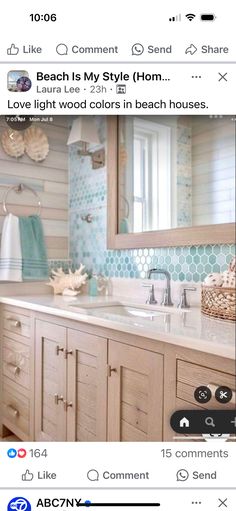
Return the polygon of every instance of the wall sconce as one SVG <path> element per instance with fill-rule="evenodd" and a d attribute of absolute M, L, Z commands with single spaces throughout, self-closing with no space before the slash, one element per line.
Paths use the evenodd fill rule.
<path fill-rule="evenodd" d="M 81 156 L 90 156 L 92 161 L 92 169 L 98 169 L 105 166 L 105 152 L 104 148 L 99 149 L 94 151 L 89 150 L 89 144 L 100 144 L 100 142 L 94 120 L 91 116 L 80 116 L 73 121 L 67 144 L 68 145 L 79 142 L 81 143 L 81 147 L 77 153 Z"/>

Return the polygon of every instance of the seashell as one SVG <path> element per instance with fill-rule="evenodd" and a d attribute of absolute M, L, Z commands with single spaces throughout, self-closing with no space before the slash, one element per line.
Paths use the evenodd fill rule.
<path fill-rule="evenodd" d="M 1 137 L 1 141 L 3 149 L 9 156 L 17 158 L 23 155 L 25 151 L 25 145 L 23 136 L 20 132 L 13 130 L 9 129 L 4 131 Z"/>
<path fill-rule="evenodd" d="M 67 290 L 66 293 L 68 296 L 68 290 L 76 291 L 77 295 L 81 286 L 85 284 L 88 276 L 87 273 L 83 273 L 85 266 L 81 264 L 79 268 L 74 273 L 70 269 L 68 274 L 64 272 L 62 268 L 52 271 L 53 276 L 47 284 L 53 288 L 55 294 L 64 294 L 64 291 Z"/>
<path fill-rule="evenodd" d="M 234 288 L 236 283 L 235 274 L 233 272 L 226 270 L 226 271 L 222 273 L 223 283 L 222 281 L 222 286 L 225 287 Z"/>
<path fill-rule="evenodd" d="M 222 274 L 218 273 L 211 273 L 205 278 L 204 283 L 206 286 L 210 286 L 217 287 L 222 286 L 223 280 Z"/>
<path fill-rule="evenodd" d="M 65 288 L 62 293 L 63 296 L 68 296 L 73 297 L 78 295 L 79 293 L 79 291 L 74 290 L 67 288 Z"/>
<path fill-rule="evenodd" d="M 34 161 L 39 162 L 45 159 L 49 152 L 49 146 L 48 139 L 46 135 L 41 128 L 36 126 L 32 126 L 26 130 L 24 136 L 25 146 L 25 150 L 28 156 Z"/>
<path fill-rule="evenodd" d="M 77 295 L 75 296 L 70 296 L 64 295 L 63 298 L 63 302 L 65 302 L 67 304 L 75 303 L 77 300 Z"/>
<path fill-rule="evenodd" d="M 236 270 L 236 257 L 233 257 L 229 265 L 229 268 L 227 269 L 231 272 L 234 272 L 235 274 Z"/>

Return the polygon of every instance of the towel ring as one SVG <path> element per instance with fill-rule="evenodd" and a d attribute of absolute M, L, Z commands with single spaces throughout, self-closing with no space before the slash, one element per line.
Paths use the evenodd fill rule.
<path fill-rule="evenodd" d="M 8 188 L 4 196 L 3 201 L 3 209 L 4 213 L 9 214 L 9 209 L 8 211 L 7 203 L 8 195 L 9 195 L 11 191 L 15 191 L 15 193 L 21 193 L 26 190 L 30 191 L 37 199 L 38 200 L 37 205 L 37 215 L 40 216 L 41 210 L 41 202 L 39 197 L 36 191 L 32 188 L 24 184 L 20 184 L 18 185 L 14 185 Z"/>

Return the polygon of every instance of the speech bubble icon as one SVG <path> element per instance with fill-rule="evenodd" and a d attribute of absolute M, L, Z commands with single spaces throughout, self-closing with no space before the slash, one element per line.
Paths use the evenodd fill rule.
<path fill-rule="evenodd" d="M 62 43 L 58 44 L 56 48 L 56 52 L 60 55 L 67 55 L 68 53 L 68 48 L 66 44 Z"/>
<path fill-rule="evenodd" d="M 91 481 L 98 481 L 99 479 L 99 472 L 95 469 L 90 469 L 87 473 L 87 478 Z"/>
<path fill-rule="evenodd" d="M 176 478 L 178 482 L 182 482 L 186 481 L 189 477 L 189 475 L 188 471 L 184 469 L 181 469 L 177 471 Z"/>
<path fill-rule="evenodd" d="M 144 46 L 140 43 L 135 43 L 132 47 L 131 49 L 132 53 L 132 55 L 137 56 L 139 56 L 143 54 L 144 50 Z"/>

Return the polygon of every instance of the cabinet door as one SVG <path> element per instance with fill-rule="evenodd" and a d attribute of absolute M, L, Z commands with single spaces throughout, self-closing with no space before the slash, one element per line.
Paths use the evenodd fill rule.
<path fill-rule="evenodd" d="M 7 305 L 0 306 L 0 338 L 1 336 L 0 348 L 0 436 L 6 436 L 10 432 L 15 434 L 20 440 L 27 441 L 35 440 L 34 435 L 34 327 L 30 311 L 20 308 Z"/>
<path fill-rule="evenodd" d="M 109 355 L 108 359 L 110 368 L 108 382 L 108 441 L 162 441 L 162 435 L 163 393 L 163 356 L 156 353 L 112 341 L 109 341 Z"/>
<path fill-rule="evenodd" d="M 67 395 L 67 440 L 72 441 L 106 441 L 107 401 L 107 339 L 75 330 L 68 329 L 68 372 Z"/>
<path fill-rule="evenodd" d="M 49 323 L 45 321 L 36 320 L 36 353 L 35 376 L 35 410 L 36 432 L 36 440 L 49 441 L 66 441 L 66 413 L 64 409 L 64 400 L 66 400 L 66 360 L 65 355 L 66 351 L 66 328 Z"/>

